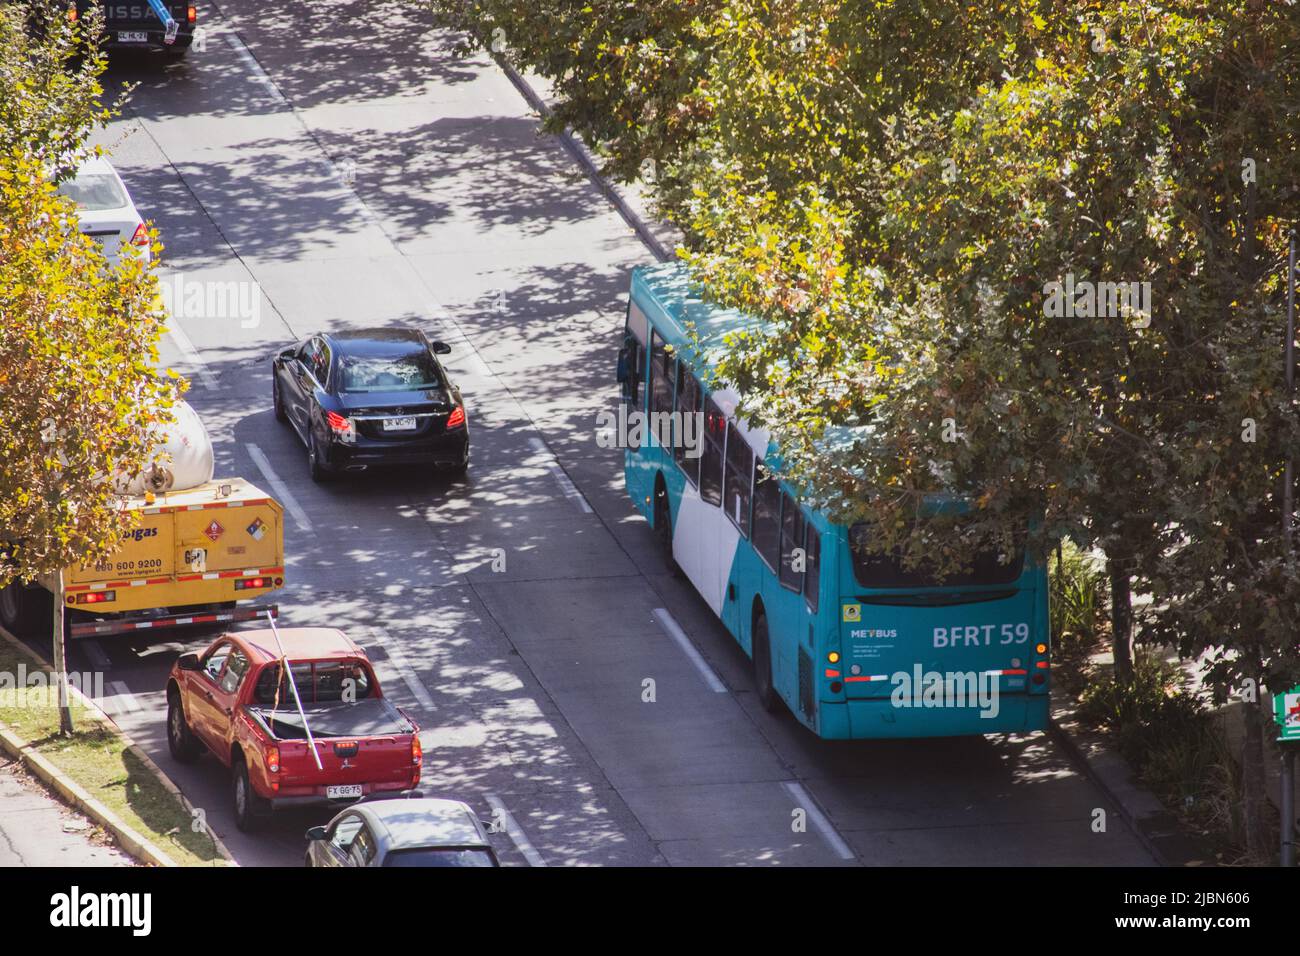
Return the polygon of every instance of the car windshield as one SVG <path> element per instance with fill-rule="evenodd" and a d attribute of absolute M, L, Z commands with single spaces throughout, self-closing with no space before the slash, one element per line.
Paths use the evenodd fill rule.
<path fill-rule="evenodd" d="M 90 211 L 100 211 L 120 208 L 127 205 L 127 199 L 115 176 L 104 173 L 82 174 L 61 184 L 58 188 L 59 192 L 73 200 L 77 205 L 79 210 Z"/>
<path fill-rule="evenodd" d="M 423 848 L 390 852 L 382 864 L 386 867 L 490 867 L 494 865 L 492 854 L 484 849 L 460 848 Z"/>
<path fill-rule="evenodd" d="M 425 348 L 396 355 L 341 355 L 339 362 L 341 375 L 340 390 L 345 392 L 399 391 L 433 389 L 441 387 L 442 383 L 437 366 L 431 354 Z"/>

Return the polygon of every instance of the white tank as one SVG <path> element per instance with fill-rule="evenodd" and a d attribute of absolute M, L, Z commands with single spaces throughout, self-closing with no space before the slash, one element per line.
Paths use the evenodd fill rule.
<path fill-rule="evenodd" d="M 152 456 L 167 456 L 133 478 L 119 477 L 117 486 L 120 493 L 141 497 L 146 491 L 159 492 L 190 489 L 211 481 L 214 473 L 214 456 L 212 444 L 205 427 L 198 415 L 187 402 L 179 402 L 172 410 L 175 421 L 165 427 L 165 440 L 153 448 Z"/>

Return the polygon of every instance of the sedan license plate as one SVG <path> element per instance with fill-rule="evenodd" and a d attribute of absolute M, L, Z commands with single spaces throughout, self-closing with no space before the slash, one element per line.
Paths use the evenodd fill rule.
<path fill-rule="evenodd" d="M 415 430 L 416 426 L 416 419 L 413 417 L 403 417 L 399 418 L 386 418 L 383 422 L 383 431 L 406 431 Z"/>
<path fill-rule="evenodd" d="M 147 31 L 119 31 L 117 34 L 118 42 L 125 43 L 143 43 L 147 42 Z"/>
<path fill-rule="evenodd" d="M 326 795 L 328 799 L 358 798 L 363 795 L 363 789 L 362 785 L 336 785 L 326 787 Z"/>

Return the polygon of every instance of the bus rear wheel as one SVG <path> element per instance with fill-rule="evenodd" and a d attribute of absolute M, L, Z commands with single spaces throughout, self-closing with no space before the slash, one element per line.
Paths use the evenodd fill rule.
<path fill-rule="evenodd" d="M 664 564 L 667 569 L 675 574 L 680 574 L 680 569 L 673 555 L 673 536 L 669 500 L 665 485 L 661 481 L 656 484 L 654 511 L 654 533 L 658 542 Z"/>
<path fill-rule="evenodd" d="M 755 622 L 752 647 L 752 660 L 755 678 L 756 694 L 760 704 L 767 713 L 778 713 L 781 706 L 781 700 L 774 687 L 772 679 L 771 657 L 768 627 L 765 614 L 760 613 Z"/>

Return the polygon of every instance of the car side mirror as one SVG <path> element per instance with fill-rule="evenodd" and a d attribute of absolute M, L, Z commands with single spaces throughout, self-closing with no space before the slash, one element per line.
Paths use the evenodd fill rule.
<path fill-rule="evenodd" d="M 432 348 L 435 354 L 444 355 L 449 354 L 452 350 L 450 345 L 441 341 L 434 341 L 432 344 Z"/>
<path fill-rule="evenodd" d="M 305 836 L 308 841 L 319 841 L 327 839 L 327 828 L 324 826 L 313 826 L 307 830 Z"/>
<path fill-rule="evenodd" d="M 180 656 L 177 662 L 178 669 L 189 671 L 197 671 L 201 669 L 200 661 L 198 655 L 194 653 L 187 653 Z"/>
<path fill-rule="evenodd" d="M 293 359 L 296 353 L 296 348 L 291 347 L 281 351 L 278 356 L 280 359 L 289 360 Z"/>

